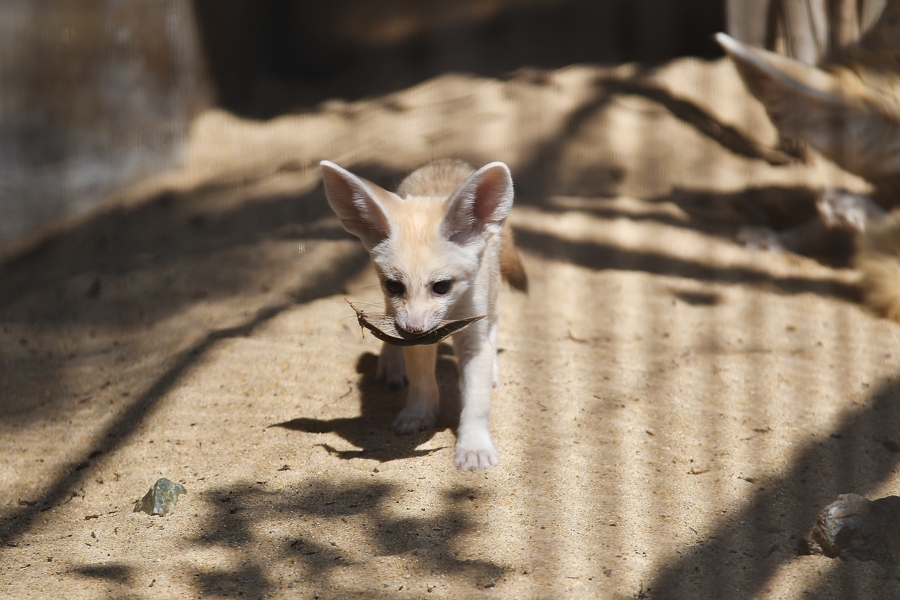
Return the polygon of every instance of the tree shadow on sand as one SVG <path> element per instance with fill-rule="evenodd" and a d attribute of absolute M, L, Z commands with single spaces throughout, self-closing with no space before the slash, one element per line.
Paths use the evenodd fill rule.
<path fill-rule="evenodd" d="M 900 382 L 888 380 L 873 393 L 871 404 L 864 409 L 848 410 L 826 438 L 809 440 L 797 453 L 789 470 L 780 475 L 749 483 L 755 487 L 752 498 L 736 511 L 730 511 L 723 523 L 709 535 L 692 546 L 679 550 L 679 556 L 655 575 L 651 597 L 655 599 L 720 598 L 753 598 L 762 593 L 781 565 L 797 557 L 799 540 L 809 532 L 819 511 L 841 494 L 851 492 L 863 495 L 893 473 L 900 461 L 900 454 L 896 450 L 900 435 Z M 848 579 L 825 578 L 817 587 L 806 592 L 811 598 L 835 597 L 835 588 L 844 590 L 843 597 L 858 597 L 861 582 Z"/>
<path fill-rule="evenodd" d="M 230 593 L 262 598 L 280 586 L 271 563 L 291 564 L 294 578 L 315 580 L 333 596 L 353 592 L 369 597 L 409 594 L 395 588 L 376 591 L 374 582 L 367 582 L 364 588 L 353 590 L 353 578 L 346 578 L 345 569 L 374 558 L 403 555 L 421 572 L 467 578 L 474 587 L 490 587 L 508 568 L 487 560 L 458 558 L 453 550 L 459 536 L 476 529 L 466 508 L 476 492 L 468 487 L 455 487 L 444 492 L 438 514 L 425 515 L 410 509 L 409 516 L 399 517 L 392 506 L 396 502 L 416 504 L 400 487 L 374 479 L 371 481 L 328 482 L 318 479 L 301 481 L 285 491 L 269 492 L 253 482 L 205 491 L 201 498 L 209 508 L 209 516 L 200 527 L 200 534 L 188 542 L 199 547 L 222 548 L 268 547 L 269 551 L 246 553 L 240 569 L 198 569 L 193 576 L 202 596 Z M 293 523 L 290 537 L 263 534 L 267 521 L 278 523 L 286 519 Z M 330 522 L 330 527 L 313 527 L 311 523 Z M 353 540 L 351 548 L 345 544 L 348 538 Z M 264 563 L 259 556 L 268 556 Z M 334 535 L 347 537 L 326 538 Z"/>
<path fill-rule="evenodd" d="M 0 306 L 4 311 L 0 336 L 10 327 L 24 327 L 36 339 L 57 323 L 86 332 L 97 331 L 130 362 L 135 351 L 116 340 L 120 336 L 138 336 L 150 347 L 173 342 L 154 333 L 153 325 L 197 305 L 259 291 L 273 268 L 256 249 L 271 240 L 319 243 L 350 238 L 337 224 L 329 224 L 331 214 L 320 185 L 314 184 L 296 193 L 255 199 L 225 211 L 217 209 L 216 189 L 207 199 L 198 191 L 181 197 L 166 192 L 135 207 L 107 210 L 0 264 Z M 117 414 L 97 429 L 92 445 L 72 450 L 41 497 L 5 511 L 0 536 L 8 544 L 27 531 L 39 514 L 69 499 L 72 490 L 91 474 L 95 456 L 110 454 L 127 443 L 136 429 L 170 391 L 223 340 L 251 335 L 260 327 L 294 307 L 344 292 L 347 283 L 369 265 L 368 255 L 357 243 L 332 253 L 264 301 L 247 303 L 228 325 L 205 324 L 191 333 L 191 344 L 182 338 L 154 376 L 139 393 L 116 395 Z M 110 380 L 102 373 L 81 401 L 72 400 L 64 386 L 66 371 L 75 360 L 93 361 L 93 350 L 76 349 L 66 359 L 28 350 L 36 341 L 24 338 L 20 345 L 0 344 L 0 393 L 13 369 L 40 382 L 40 397 L 18 391 L 0 394 L 0 411 L 22 423 L 54 420 L 88 402 L 105 403 Z M 202 293 L 173 293 L 166 285 L 166 273 L 176 274 Z M 362 169 L 372 178 L 390 178 L 385 170 Z M 80 291 L 74 285 L 93 280 L 98 283 Z"/>
<path fill-rule="evenodd" d="M 443 342 L 439 345 L 436 373 L 440 395 L 440 411 L 435 429 L 410 435 L 399 436 L 390 431 L 390 424 L 405 402 L 406 389 L 391 389 L 382 382 L 376 382 L 377 356 L 368 352 L 360 355 L 355 370 L 361 376 L 355 387 L 359 390 L 360 416 L 331 419 L 318 419 L 300 417 L 270 426 L 309 433 L 334 433 L 360 450 L 338 450 L 327 444 L 320 444 L 330 454 L 344 460 L 362 458 L 386 462 L 406 458 L 430 455 L 447 447 L 423 449 L 417 448 L 432 438 L 437 430 L 457 428 L 460 406 L 456 362 L 452 355 L 452 346 Z"/>
<path fill-rule="evenodd" d="M 688 278 L 711 283 L 746 284 L 763 285 L 783 294 L 813 293 L 827 297 L 834 297 L 850 301 L 858 301 L 859 293 L 855 286 L 836 280 L 815 279 L 798 276 L 781 277 L 773 275 L 764 270 L 747 267 L 717 267 L 698 261 L 679 258 L 653 251 L 629 250 L 608 244 L 591 242 L 566 240 L 550 234 L 524 230 L 518 230 L 516 234 L 517 245 L 550 260 L 558 260 L 597 270 L 616 270 L 639 271 L 659 275 Z"/>

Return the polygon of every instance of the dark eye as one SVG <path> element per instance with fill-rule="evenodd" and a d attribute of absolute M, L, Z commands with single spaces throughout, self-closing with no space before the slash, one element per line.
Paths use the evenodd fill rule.
<path fill-rule="evenodd" d="M 404 293 L 405 289 L 403 283 L 393 280 L 385 280 L 384 285 L 388 292 L 394 295 L 400 295 Z"/>
<path fill-rule="evenodd" d="M 432 287 L 435 294 L 441 295 L 446 294 L 451 288 L 452 284 L 452 280 L 443 280 L 434 283 Z"/>

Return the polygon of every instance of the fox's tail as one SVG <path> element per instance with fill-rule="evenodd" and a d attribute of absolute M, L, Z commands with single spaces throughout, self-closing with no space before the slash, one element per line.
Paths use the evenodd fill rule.
<path fill-rule="evenodd" d="M 900 210 L 895 210 L 883 218 L 872 223 L 860 238 L 859 247 L 856 257 L 856 265 L 861 274 L 860 283 L 865 302 L 872 308 L 885 317 L 900 322 Z"/>
<path fill-rule="evenodd" d="M 500 258 L 500 267 L 503 278 L 515 289 L 525 293 L 528 291 L 528 278 L 522 262 L 515 245 L 513 233 L 511 228 L 507 223 L 502 230 Z"/>

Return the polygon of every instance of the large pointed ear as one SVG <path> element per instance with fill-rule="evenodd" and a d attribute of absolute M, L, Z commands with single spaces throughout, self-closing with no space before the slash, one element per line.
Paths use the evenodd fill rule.
<path fill-rule="evenodd" d="M 721 32 L 715 35 L 717 41 L 733 61 L 742 79 L 752 94 L 761 100 L 768 110 L 780 98 L 788 96 L 801 97 L 826 103 L 840 102 L 838 82 L 832 75 L 818 68 L 776 53 L 747 45 Z"/>
<path fill-rule="evenodd" d="M 834 127 L 835 113 L 846 107 L 846 100 L 840 92 L 839 83 L 833 75 L 815 67 L 775 53 L 746 45 L 723 33 L 716 33 L 716 39 L 732 60 L 748 90 L 762 102 L 771 120 L 783 135 L 807 141 L 817 146 L 815 138 L 818 132 Z"/>
<path fill-rule="evenodd" d="M 479 237 L 487 237 L 501 230 L 513 202 L 513 184 L 508 166 L 501 162 L 493 162 L 481 168 L 465 180 L 450 197 L 441 227 L 443 236 L 453 242 L 464 245 Z"/>
<path fill-rule="evenodd" d="M 329 203 L 346 230 L 360 239 L 365 247 L 370 250 L 379 243 L 391 235 L 394 226 L 386 206 L 391 200 L 389 192 L 370 182 L 357 176 L 329 161 L 322 161 L 320 165 L 326 194 Z"/>
<path fill-rule="evenodd" d="M 848 89 L 831 73 L 777 54 L 745 45 L 721 32 L 715 37 L 733 61 L 748 90 L 763 103 L 768 115 L 782 136 L 805 141 L 844 168 L 864 177 L 873 176 L 890 167 L 888 153 L 871 143 L 873 139 L 888 138 L 887 131 L 900 133 L 895 121 L 883 113 L 878 107 L 856 91 Z"/>

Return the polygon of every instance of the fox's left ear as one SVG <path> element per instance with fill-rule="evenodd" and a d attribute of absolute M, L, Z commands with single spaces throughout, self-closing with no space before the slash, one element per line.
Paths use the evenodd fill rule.
<path fill-rule="evenodd" d="M 368 181 L 357 176 L 329 161 L 322 161 L 320 164 L 327 200 L 346 230 L 360 239 L 368 251 L 389 237 L 395 229 L 389 213 L 389 208 L 393 199 L 391 193 Z"/>
<path fill-rule="evenodd" d="M 464 245 L 480 237 L 485 237 L 497 233 L 501 230 L 513 203 L 514 191 L 509 169 L 503 162 L 493 162 L 481 168 L 464 181 L 450 198 L 441 227 L 443 236 L 452 242 Z"/>
<path fill-rule="evenodd" d="M 894 94 L 884 92 L 863 82 L 862 89 L 841 84 L 842 80 L 832 72 L 814 67 L 772 52 L 748 46 L 722 33 L 717 33 L 716 39 L 732 59 L 748 90 L 763 103 L 771 120 L 783 137 L 802 140 L 848 171 L 869 179 L 896 174 L 896 152 L 891 145 L 900 135 L 900 128 L 897 124 Z M 892 2 L 859 47 L 869 56 L 896 56 L 895 50 L 881 54 L 876 42 L 893 49 L 896 44 L 894 30 L 900 3 Z M 858 62 L 854 68 L 867 68 Z"/>

